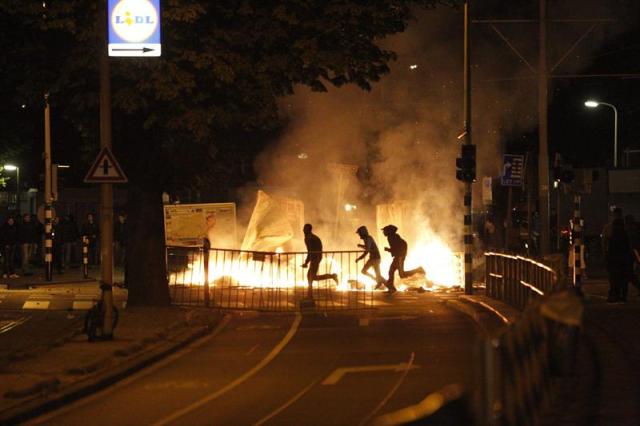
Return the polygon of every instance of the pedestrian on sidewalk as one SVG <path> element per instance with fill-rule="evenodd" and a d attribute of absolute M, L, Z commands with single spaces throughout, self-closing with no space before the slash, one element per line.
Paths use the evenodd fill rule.
<path fill-rule="evenodd" d="M 610 226 L 606 254 L 606 262 L 610 285 L 609 290 L 609 296 L 607 300 L 609 303 L 626 302 L 627 298 L 628 284 L 631 279 L 633 271 L 633 258 L 630 241 L 625 228 L 621 210 L 618 209 Z"/>
<path fill-rule="evenodd" d="M 81 230 L 81 235 L 88 238 L 89 264 L 93 265 L 97 265 L 99 257 L 98 246 L 99 228 L 97 224 L 94 220 L 94 215 L 90 213 L 86 215 L 86 220 L 83 224 Z"/>
<path fill-rule="evenodd" d="M 64 274 L 64 256 L 65 232 L 64 228 L 65 226 L 65 222 L 64 218 L 57 216 L 52 221 L 52 231 L 53 240 L 52 238 L 53 250 L 53 262 L 56 267 L 57 272 L 60 274 Z"/>
<path fill-rule="evenodd" d="M 640 292 L 640 228 L 635 220 L 633 215 L 627 214 L 624 219 L 625 226 L 629 239 L 633 257 L 633 269 L 631 278 L 631 282 Z"/>
<path fill-rule="evenodd" d="M 21 253 L 21 264 L 22 274 L 26 276 L 32 275 L 31 264 L 36 253 L 38 244 L 41 238 L 41 234 L 39 225 L 33 219 L 30 213 L 24 213 L 21 224 L 19 225 L 18 232 L 18 241 L 20 245 Z"/>
<path fill-rule="evenodd" d="M 16 278 L 20 277 L 15 273 L 15 263 L 16 249 L 18 242 L 18 226 L 15 220 L 11 215 L 6 220 L 4 224 L 0 229 L 0 241 L 2 246 L 3 260 L 3 278 Z"/>
<path fill-rule="evenodd" d="M 395 293 L 397 290 L 394 284 L 395 272 L 398 271 L 400 277 L 405 278 L 419 273 L 423 274 L 425 273 L 424 269 L 420 267 L 407 271 L 404 268 L 404 263 L 407 255 L 408 247 L 406 241 L 400 237 L 397 233 L 398 228 L 394 225 L 388 225 L 382 228 L 383 234 L 388 238 L 389 247 L 385 247 L 385 251 L 391 252 L 393 259 L 389 269 L 388 279 L 386 283 L 389 293 Z"/>
<path fill-rule="evenodd" d="M 367 226 L 360 226 L 356 232 L 364 242 L 357 246 L 365 250 L 356 260 L 357 262 L 365 258 L 368 254 L 369 258 L 365 263 L 361 271 L 363 274 L 368 276 L 376 281 L 376 285 L 375 289 L 379 289 L 384 285 L 385 281 L 381 274 L 380 268 L 381 258 L 380 252 L 374 239 L 368 232 Z M 374 268 L 375 276 L 368 271 L 372 268 Z"/>

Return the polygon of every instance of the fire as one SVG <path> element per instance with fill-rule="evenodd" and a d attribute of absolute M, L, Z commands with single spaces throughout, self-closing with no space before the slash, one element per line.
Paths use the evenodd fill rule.
<path fill-rule="evenodd" d="M 281 288 L 306 287 L 308 285 L 306 276 L 307 270 L 302 267 L 306 253 L 286 253 L 279 248 L 273 253 L 255 253 L 212 249 L 209 259 L 208 281 L 210 286 L 235 286 Z M 421 266 L 426 270 L 426 276 L 419 275 L 399 281 L 397 287 L 400 291 L 414 288 L 431 289 L 456 287 L 462 285 L 462 256 L 454 252 L 440 239 L 432 235 L 411 246 L 405 264 L 405 269 L 412 269 Z M 360 290 L 373 290 L 376 284 L 374 280 L 360 273 L 363 263 L 355 263 L 355 258 L 361 253 L 353 252 L 349 254 L 329 252 L 325 254 L 319 273 L 336 273 L 340 279 L 336 289 L 341 291 Z M 183 271 L 170 273 L 170 285 L 204 285 L 204 271 L 202 255 L 196 255 L 186 266 Z M 381 266 L 382 275 L 386 276 L 391 260 L 388 256 L 384 256 Z"/>

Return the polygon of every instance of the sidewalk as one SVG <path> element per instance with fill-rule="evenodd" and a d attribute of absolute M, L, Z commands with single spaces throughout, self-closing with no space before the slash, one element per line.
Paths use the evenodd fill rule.
<path fill-rule="evenodd" d="M 88 343 L 87 338 L 82 332 L 84 311 L 67 313 L 78 317 L 77 327 L 61 336 L 47 347 L 41 347 L 36 351 L 15 353 L 0 368 L 0 424 L 13 424 L 49 409 L 90 394 L 142 368 L 183 347 L 190 342 L 208 333 L 221 318 L 220 312 L 208 309 L 170 307 L 162 308 L 148 307 L 135 307 L 121 311 L 119 324 L 114 331 L 115 340 L 111 341 Z"/>
<path fill-rule="evenodd" d="M 585 294 L 585 310 L 584 321 L 574 376 L 557 381 L 556 391 L 552 399 L 551 414 L 543 424 L 551 425 L 640 425 L 640 311 L 640 299 L 637 288 L 629 288 L 629 301 L 625 304 L 606 304 L 608 284 L 605 278 L 594 278 L 586 281 L 582 288 Z"/>

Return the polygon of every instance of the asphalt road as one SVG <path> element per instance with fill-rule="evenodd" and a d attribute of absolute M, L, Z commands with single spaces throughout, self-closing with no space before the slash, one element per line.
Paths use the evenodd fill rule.
<path fill-rule="evenodd" d="M 431 294 L 404 293 L 394 295 L 392 301 L 373 311 L 327 314 L 232 314 L 225 319 L 211 336 L 102 392 L 34 420 L 30 424 L 65 425 L 141 425 L 213 425 L 356 425 L 370 423 L 376 416 L 418 403 L 431 393 L 451 383 L 466 385 L 472 381 L 472 352 L 478 333 L 477 326 L 466 316 L 448 307 L 441 298 Z"/>

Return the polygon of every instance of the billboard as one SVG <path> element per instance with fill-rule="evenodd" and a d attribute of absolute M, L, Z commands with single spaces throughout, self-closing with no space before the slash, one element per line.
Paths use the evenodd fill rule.
<path fill-rule="evenodd" d="M 208 238 L 212 248 L 224 248 L 233 249 L 237 248 L 236 219 L 236 203 L 203 203 L 201 204 L 184 204 L 164 205 L 164 212 L 165 244 L 169 246 L 180 246 L 187 247 L 202 246 L 204 238 Z"/>

